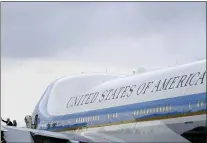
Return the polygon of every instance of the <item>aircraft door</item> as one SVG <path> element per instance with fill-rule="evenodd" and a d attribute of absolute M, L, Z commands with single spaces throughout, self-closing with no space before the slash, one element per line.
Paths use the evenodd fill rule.
<path fill-rule="evenodd" d="M 36 129 L 40 121 L 38 115 L 39 114 L 36 114 L 34 120 L 34 129 Z"/>

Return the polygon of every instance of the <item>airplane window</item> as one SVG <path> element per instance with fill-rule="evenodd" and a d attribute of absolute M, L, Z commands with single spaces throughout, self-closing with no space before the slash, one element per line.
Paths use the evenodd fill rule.
<path fill-rule="evenodd" d="M 137 115 L 137 111 L 134 111 L 133 114 L 135 117 Z"/>
<path fill-rule="evenodd" d="M 168 113 L 169 109 L 168 111 L 168 106 L 164 107 L 167 109 L 165 109 Z"/>
<path fill-rule="evenodd" d="M 145 114 L 145 109 L 143 109 L 143 114 Z"/>
<path fill-rule="evenodd" d="M 99 120 L 99 116 L 97 116 L 98 121 Z"/>
<path fill-rule="evenodd" d="M 169 106 L 169 110 L 170 112 L 172 108 L 170 104 Z"/>
<path fill-rule="evenodd" d="M 157 106 L 156 111 L 159 112 L 159 107 L 158 108 Z"/>
<path fill-rule="evenodd" d="M 165 106 L 163 106 L 162 109 L 163 112 L 165 112 Z"/>
<path fill-rule="evenodd" d="M 200 105 L 202 108 L 203 105 L 203 101 L 200 101 Z"/>
<path fill-rule="evenodd" d="M 146 109 L 146 114 L 148 114 L 149 110 L 150 109 Z"/>
<path fill-rule="evenodd" d="M 160 112 L 162 112 L 162 107 L 160 107 Z"/>
<path fill-rule="evenodd" d="M 198 100 L 197 103 L 197 107 L 201 106 L 200 105 Z"/>
<path fill-rule="evenodd" d="M 192 109 L 192 106 L 190 102 L 189 103 L 189 109 Z"/>
<path fill-rule="evenodd" d="M 116 113 L 116 119 L 118 117 L 118 113 Z"/>

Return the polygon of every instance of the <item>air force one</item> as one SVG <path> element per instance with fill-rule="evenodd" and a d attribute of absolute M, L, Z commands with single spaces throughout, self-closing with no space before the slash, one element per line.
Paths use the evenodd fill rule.
<path fill-rule="evenodd" d="M 71 134 L 74 138 L 70 140 L 82 142 L 199 142 L 193 139 L 194 134 L 191 135 L 192 131 L 202 129 L 206 132 L 206 60 L 202 60 L 197 62 L 155 71 L 127 76 L 111 74 L 83 74 L 65 77 L 57 80 L 50 84 L 36 106 L 32 116 L 25 117 L 29 127 L 32 125 L 32 121 L 34 121 L 35 129 L 29 129 L 33 134 L 37 134 L 43 136 L 52 136 L 52 134 L 58 138 L 62 135 Z"/>

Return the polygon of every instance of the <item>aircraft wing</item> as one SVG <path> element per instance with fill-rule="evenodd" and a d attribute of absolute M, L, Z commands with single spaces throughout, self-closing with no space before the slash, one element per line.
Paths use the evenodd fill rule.
<path fill-rule="evenodd" d="M 30 142 L 34 143 L 40 141 L 47 141 L 64 142 L 81 142 L 83 143 L 90 142 L 92 141 L 80 135 L 73 133 L 62 133 L 46 131 L 33 129 L 24 128 L 7 126 L 3 126 L 2 128 L 1 126 L 1 131 L 5 132 L 4 133 L 4 139 L 8 142 Z"/>
<path fill-rule="evenodd" d="M 164 142 L 168 143 L 166 142 L 173 143 L 171 142 L 178 143 L 190 143 L 190 142 L 179 134 L 176 133 L 165 124 L 161 121 L 157 121 L 153 126 L 152 124 L 145 122 L 147 123 L 143 126 L 139 125 L 139 123 L 135 123 L 123 125 L 121 129 L 119 126 L 114 125 L 113 128 L 108 127 L 103 128 L 101 127 L 96 130 L 87 131 L 87 130 L 81 133 L 81 135 L 96 142 L 141 142 L 139 143 L 148 142 L 153 143 Z"/>
<path fill-rule="evenodd" d="M 189 141 L 184 138 L 180 135 L 175 133 L 164 124 L 161 123 L 161 124 L 153 129 L 151 128 L 148 130 L 147 128 L 143 128 L 139 126 L 132 129 L 128 124 L 129 129 L 125 128 L 123 129 L 119 129 L 114 126 L 114 128 L 108 128 L 110 129 L 105 128 L 101 128 L 96 130 L 91 131 L 87 130 L 78 133 L 68 132 L 67 133 L 63 132 L 55 132 L 39 130 L 34 129 L 24 128 L 5 126 L 1 127 L 1 131 L 7 131 L 3 133 L 7 142 L 33 142 L 33 143 L 44 140 L 48 140 L 58 142 L 71 142 L 75 143 L 83 142 L 81 143 L 94 142 L 157 142 L 170 142 L 189 143 Z"/>

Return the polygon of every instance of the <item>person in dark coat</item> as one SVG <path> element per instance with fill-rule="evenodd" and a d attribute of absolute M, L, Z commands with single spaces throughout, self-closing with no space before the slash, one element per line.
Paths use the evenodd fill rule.
<path fill-rule="evenodd" d="M 13 120 L 13 126 L 15 126 L 16 128 L 17 124 L 16 120 Z"/>
<path fill-rule="evenodd" d="M 2 130 L 1 132 L 1 143 L 7 143 L 4 136 L 4 132 Z"/>
<path fill-rule="evenodd" d="M 13 123 L 9 120 L 11 119 L 7 118 L 7 121 L 6 121 L 1 118 L 3 122 L 7 124 L 9 126 L 13 126 Z"/>

